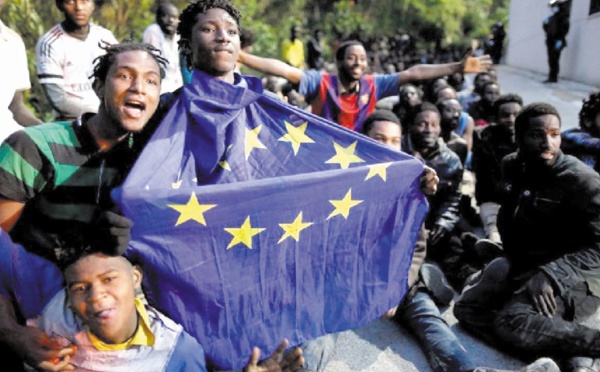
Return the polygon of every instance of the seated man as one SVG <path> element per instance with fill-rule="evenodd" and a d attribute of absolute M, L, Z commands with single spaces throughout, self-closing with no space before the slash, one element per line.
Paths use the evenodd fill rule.
<path fill-rule="evenodd" d="M 514 126 L 516 117 L 523 106 L 523 101 L 520 96 L 513 94 L 508 94 L 500 97 L 496 103 L 496 112 L 497 120 L 496 125 L 488 126 L 481 131 L 479 139 L 475 143 L 472 160 L 472 167 L 477 181 L 475 185 L 475 195 L 479 209 L 486 239 L 490 239 L 492 242 L 500 244 L 501 240 L 498 232 L 497 221 L 501 192 L 497 187 L 500 183 L 501 163 L 504 156 L 516 151 L 517 147 L 514 136 Z"/>
<path fill-rule="evenodd" d="M 65 290 L 58 292 L 45 308 L 40 316 L 27 322 L 33 326 L 37 326 L 63 346 L 74 345 L 76 350 L 73 355 L 64 357 L 62 361 L 58 358 L 53 361 L 67 363 L 73 367 L 90 371 L 104 371 L 116 366 L 129 370 L 162 370 L 166 371 L 183 370 L 206 371 L 203 347 L 178 324 L 148 305 L 144 305 L 141 299 L 136 297 L 136 292 L 141 290 L 142 273 L 138 265 L 134 266 L 123 256 L 111 256 L 88 248 L 72 251 L 73 255 L 66 255 L 60 263 L 65 279 Z"/>
<path fill-rule="evenodd" d="M 392 110 L 400 120 L 403 130 L 407 130 L 407 125 L 410 114 L 413 107 L 422 103 L 423 99 L 423 93 L 420 88 L 412 84 L 408 83 L 407 84 L 401 85 L 398 92 L 398 103 L 393 106 Z"/>
<path fill-rule="evenodd" d="M 495 80 L 484 84 L 481 89 L 481 99 L 472 104 L 468 112 L 474 120 L 475 124 L 475 127 L 484 127 L 489 125 L 495 121 L 495 115 L 494 104 L 501 94 L 501 90 L 499 84 Z"/>
<path fill-rule="evenodd" d="M 478 270 L 463 263 L 462 259 L 464 251 L 462 247 L 461 232 L 459 228 L 461 191 L 459 187 L 463 177 L 463 167 L 458 155 L 453 151 L 440 139 L 441 129 L 441 116 L 436 106 L 427 101 L 415 107 L 413 119 L 408 123 L 408 135 L 404 138 L 402 146 L 404 151 L 422 160 L 427 166 L 431 167 L 437 172 L 440 182 L 437 193 L 428 197 L 430 208 L 425 220 L 425 226 L 429 231 L 428 243 L 429 249 L 429 258 L 439 263 L 450 282 L 456 288 L 462 288 L 462 281 Z"/>
<path fill-rule="evenodd" d="M 600 175 L 576 158 L 561 152 L 560 117 L 554 106 L 544 103 L 534 103 L 525 107 L 516 118 L 515 135 L 518 151 L 503 158 L 501 187 L 505 194 L 501 204 L 498 222 L 505 255 L 492 261 L 461 295 L 454 308 L 456 317 L 466 329 L 513 354 L 527 359 L 542 356 L 548 356 L 564 362 L 564 371 L 598 371 L 600 352 L 600 331 L 581 324 L 584 319 L 595 313 L 600 305 L 600 293 L 597 284 L 600 279 Z"/>
<path fill-rule="evenodd" d="M 585 163 L 593 168 L 600 173 L 600 162 L 598 158 L 600 154 L 600 92 L 595 92 L 583 101 L 582 107 L 579 113 L 579 128 L 575 128 L 569 129 L 561 133 L 562 140 L 561 143 L 561 149 L 566 153 L 577 157 Z"/>
<path fill-rule="evenodd" d="M 134 266 L 125 258 L 119 255 L 112 255 L 113 247 L 104 243 L 84 243 L 84 248 L 68 248 L 57 264 L 63 269 L 62 273 L 55 264 L 26 250 L 11 242 L 6 232 L 0 231 L 0 293 L 4 296 L 11 294 L 22 299 L 20 309 L 28 320 L 27 333 L 39 329 L 48 335 L 45 347 L 52 348 L 50 341 L 62 348 L 61 352 L 37 365 L 37 369 L 52 371 L 76 370 L 97 371 L 117 370 L 188 371 L 206 371 L 206 364 L 203 349 L 183 328 L 146 303 L 143 298 L 135 296 L 140 290 L 142 274 L 138 266 Z M 280 371 L 278 360 L 287 344 L 285 340 L 273 355 L 259 364 L 260 350 L 255 347 L 245 370 L 251 372 Z M 302 363 L 301 352 L 297 351 L 284 358 L 285 370 L 292 370 Z M 33 270 L 35 274 L 24 271 L 23 266 Z"/>
<path fill-rule="evenodd" d="M 396 308 L 390 310 L 385 316 L 406 327 L 418 340 L 432 367 L 436 371 L 470 371 L 493 372 L 497 370 L 489 368 L 476 368 L 468 352 L 441 315 L 438 306 L 447 306 L 453 298 L 454 291 L 447 283 L 443 274 L 437 266 L 425 262 L 427 243 L 427 233 L 423 227 L 415 246 L 408 278 L 409 291 Z M 401 127 L 399 119 L 389 110 L 376 110 L 364 120 L 363 133 L 397 151 L 401 151 Z M 546 360 L 541 360 L 521 371 L 535 371 L 544 367 L 548 368 L 548 372 L 552 371 L 553 363 Z"/>
<path fill-rule="evenodd" d="M 473 57 L 465 56 L 462 61 L 443 64 L 418 64 L 398 73 L 390 74 L 368 74 L 369 64 L 366 50 L 361 42 L 354 40 L 349 40 L 342 43 L 336 50 L 335 57 L 338 75 L 334 75 L 316 70 L 305 71 L 275 59 L 265 58 L 242 52 L 239 54 L 238 61 L 249 67 L 266 74 L 282 77 L 294 84 L 299 84 L 299 93 L 305 96 L 313 113 L 353 130 L 360 131 L 365 118 L 375 110 L 376 102 L 384 98 L 397 94 L 400 86 L 407 83 L 443 76 L 457 72 L 477 72 L 485 70 L 491 66 L 491 61 L 488 56 Z"/>
<path fill-rule="evenodd" d="M 473 120 L 468 114 L 463 112 L 460 104 L 457 99 L 452 98 L 437 100 L 437 107 L 441 115 L 441 136 L 446 144 L 460 157 L 464 168 L 467 166 L 467 162 L 470 158 L 473 140 Z"/>
<path fill-rule="evenodd" d="M 24 129 L 13 134 L 0 146 L 0 227 L 11 236 L 12 240 L 24 246 L 28 250 L 55 262 L 67 247 L 80 246 L 79 242 L 82 236 L 91 236 L 117 243 L 122 251 L 128 246 L 131 221 L 110 211 L 114 205 L 110 198 L 110 191 L 121 183 L 137 156 L 137 143 L 132 136 L 143 129 L 158 106 L 164 61 L 152 46 L 141 44 L 118 44 L 105 47 L 106 53 L 97 62 L 94 72 L 94 88 L 101 99 L 97 114 L 84 115 L 71 123 L 49 123 Z M 51 348 L 42 336 L 19 324 L 12 307 L 15 298 L 0 296 L 0 338 L 4 349 L 9 348 L 35 368 L 43 361 L 53 358 L 58 351 Z M 11 337 L 17 333 L 21 337 Z"/>

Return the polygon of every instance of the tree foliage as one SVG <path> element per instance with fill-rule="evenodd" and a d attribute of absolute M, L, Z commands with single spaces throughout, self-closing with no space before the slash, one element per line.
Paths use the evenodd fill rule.
<path fill-rule="evenodd" d="M 231 0 L 243 13 L 242 25 L 255 33 L 254 53 L 265 56 L 277 57 L 281 41 L 288 36 L 291 24 L 300 25 L 304 31 L 303 39 L 308 40 L 311 30 L 318 27 L 325 31 L 325 56 L 330 58 L 329 48 L 338 36 L 358 31 L 365 36 L 380 35 L 390 36 L 400 29 L 406 30 L 422 41 L 428 43 L 434 41 L 441 44 L 462 42 L 469 43 L 471 38 L 483 38 L 489 33 L 491 25 L 498 21 L 507 22 L 509 0 L 296 0 Z M 45 31 L 63 19 L 52 0 L 10 0 L 5 6 L 1 15 L 3 21 L 22 36 L 28 50 L 28 58 L 33 87 L 30 96 L 43 117 L 47 119 L 49 108 L 35 78 L 34 46 L 37 40 Z M 168 0 L 94 0 L 97 4 L 94 22 L 110 29 L 119 40 L 128 39 L 133 34 L 139 41 L 145 27 L 154 22 L 154 16 L 157 5 Z M 169 0 L 182 10 L 190 0 Z"/>

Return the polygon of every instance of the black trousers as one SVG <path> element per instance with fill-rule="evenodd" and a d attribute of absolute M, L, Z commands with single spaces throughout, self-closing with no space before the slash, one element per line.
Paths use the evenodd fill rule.
<path fill-rule="evenodd" d="M 553 81 L 557 81 L 560 69 L 559 61 L 561 53 L 564 48 L 564 45 L 559 48 L 556 48 L 556 40 L 547 40 L 546 43 L 549 69 L 548 80 Z"/>

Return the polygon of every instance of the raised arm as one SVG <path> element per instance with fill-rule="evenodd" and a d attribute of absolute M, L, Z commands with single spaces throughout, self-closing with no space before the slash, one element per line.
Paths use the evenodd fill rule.
<path fill-rule="evenodd" d="M 421 64 L 415 65 L 399 73 L 398 80 L 400 85 L 415 81 L 432 79 L 460 72 L 467 73 L 476 73 L 486 71 L 493 64 L 489 55 L 485 55 L 477 57 L 472 57 L 467 55 L 462 61 L 443 64 Z"/>
<path fill-rule="evenodd" d="M 287 64 L 284 62 L 276 59 L 260 57 L 240 51 L 238 58 L 238 62 L 243 64 L 248 67 L 264 73 L 284 78 L 292 83 L 296 84 L 300 83 L 303 71 L 300 69 Z"/>

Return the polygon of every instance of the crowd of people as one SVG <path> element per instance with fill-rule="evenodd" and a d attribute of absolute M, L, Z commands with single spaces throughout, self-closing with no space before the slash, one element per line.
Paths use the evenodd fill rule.
<path fill-rule="evenodd" d="M 348 37 L 334 47 L 334 60 L 329 64 L 323 52 L 323 31 L 316 28 L 305 46 L 298 26 L 293 24 L 281 47 L 281 60 L 251 54 L 254 34 L 240 30 L 242 15 L 228 0 L 197 0 L 182 10 L 163 2 L 156 11 L 156 23 L 148 26 L 141 41 L 118 42 L 109 30 L 89 22 L 95 5 L 92 0 L 54 0 L 64 19 L 42 36 L 36 46 L 36 73 L 54 110 L 55 122 L 43 124 L 23 103 L 23 92 L 30 87 L 24 46 L 18 35 L 0 22 L 1 46 L 14 56 L 15 84 L 4 85 L 2 144 L 0 148 L 0 285 L 0 343 L 12 371 L 27 368 L 49 371 L 78 370 L 210 370 L 201 345 L 186 329 L 159 312 L 160 306 L 144 299 L 141 269 L 125 257 L 133 224 L 117 210 L 110 191 L 122 184 L 152 134 L 179 99 L 184 85 L 216 81 L 245 88 L 253 86 L 255 79 L 239 73 L 241 65 L 265 75 L 263 93 L 321 117 L 422 161 L 424 170 L 419 182 L 430 206 L 421 226 L 407 277 L 408 291 L 399 304 L 382 315 L 410 330 L 423 349 L 434 371 L 496 371 L 474 363 L 469 353 L 439 313 L 454 300 L 454 314 L 466 331 L 529 364 L 519 371 L 600 371 L 600 330 L 581 324 L 600 307 L 600 110 L 600 91 L 583 101 L 578 128 L 562 131 L 561 116 L 554 106 L 541 102 L 524 102 L 517 92 L 505 92 L 492 64 L 500 61 L 501 51 L 494 47 L 492 57 L 448 50 L 433 63 L 428 59 L 416 59 L 410 37 L 401 31 L 393 39 Z M 286 340 L 264 360 L 255 347 L 244 371 L 323 371 L 336 346 L 337 334 L 330 334 L 287 349 Z M 31 273 L 16 272 L 12 259 L 31 268 Z M 495 24 L 495 40 L 502 40 L 503 25 Z"/>

